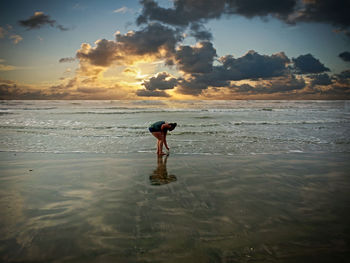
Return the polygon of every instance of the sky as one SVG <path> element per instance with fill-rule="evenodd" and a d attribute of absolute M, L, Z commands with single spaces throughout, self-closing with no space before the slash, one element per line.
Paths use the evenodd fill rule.
<path fill-rule="evenodd" d="M 349 0 L 126 0 L 59 0 L 0 0 L 0 99 L 184 99 L 350 99 L 350 5 Z"/>

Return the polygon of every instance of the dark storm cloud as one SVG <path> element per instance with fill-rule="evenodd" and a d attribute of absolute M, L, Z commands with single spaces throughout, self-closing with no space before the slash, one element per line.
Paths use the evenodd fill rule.
<path fill-rule="evenodd" d="M 223 15 L 240 15 L 249 18 L 258 17 L 265 18 L 271 16 L 279 19 L 289 24 L 294 24 L 298 22 L 318 22 L 331 24 L 342 29 L 347 29 L 350 25 L 350 16 L 348 15 L 350 8 L 350 2 L 347 0 L 282 0 L 215 0 L 217 1 L 207 0 L 198 1 L 190 0 L 173 0 L 173 8 L 161 8 L 155 0 L 142 0 L 141 3 L 143 7 L 141 14 L 137 20 L 138 25 L 150 21 L 157 21 L 175 26 L 180 26 L 185 27 L 193 23 L 202 23 L 210 19 L 219 18 Z"/>
<path fill-rule="evenodd" d="M 204 19 L 214 18 L 218 18 L 225 12 L 226 2 L 225 0 L 218 0 L 214 1 L 210 0 L 195 1 L 191 0 L 174 0 L 174 8 L 164 8 L 160 7 L 156 1 L 152 0 L 141 0 L 140 3 L 142 4 L 143 8 L 141 15 L 138 17 L 137 22 L 139 24 L 145 23 L 148 21 L 157 21 L 165 23 L 176 26 L 186 26 L 193 22 L 197 22 Z"/>
<path fill-rule="evenodd" d="M 306 87 L 306 84 L 303 78 L 297 78 L 293 75 L 289 75 L 285 76 L 275 77 L 268 80 L 260 80 L 261 83 L 254 86 L 249 84 L 235 85 L 230 84 L 230 82 L 216 79 L 217 80 L 212 80 L 211 87 L 221 87 L 228 88 L 238 93 L 249 94 L 264 94 L 281 93 L 285 93 L 293 91 L 300 90 Z M 208 88 L 208 81 L 206 81 L 202 78 L 196 78 L 189 81 L 182 81 L 180 86 L 178 90 L 180 93 L 192 95 L 198 95 L 204 90 Z"/>
<path fill-rule="evenodd" d="M 174 4 L 173 8 L 166 8 L 160 7 L 156 1 L 152 0 L 142 0 L 141 3 L 143 7 L 141 15 L 137 19 L 138 24 L 146 23 L 148 21 L 158 21 L 176 26 L 186 26 L 194 22 L 203 22 L 209 19 L 218 18 L 225 14 L 236 14 L 251 18 L 251 17 L 258 16 L 262 17 L 270 15 L 285 19 L 288 15 L 292 13 L 298 1 L 296 0 L 267 0 L 263 1 L 259 0 L 215 0 L 217 1 L 207 0 L 198 1 L 190 0 L 174 0 Z"/>
<path fill-rule="evenodd" d="M 152 77 L 148 80 L 143 82 L 142 84 L 146 89 L 150 91 L 159 90 L 173 89 L 176 85 L 177 83 L 177 79 L 172 77 L 172 76 L 165 72 L 160 72 L 162 73 L 158 73 L 156 76 Z"/>
<path fill-rule="evenodd" d="M 315 58 L 310 54 L 305 54 L 307 55 L 300 55 L 299 57 L 295 58 L 292 59 L 294 64 L 294 70 L 299 74 L 321 73 L 325 72 L 330 71 L 329 68 L 325 67 L 319 60 Z"/>
<path fill-rule="evenodd" d="M 305 81 L 301 78 L 295 78 L 291 73 L 289 65 L 292 61 L 282 52 L 270 55 L 262 55 L 252 50 L 241 57 L 235 58 L 231 55 L 224 56 L 219 59 L 220 65 L 212 66 L 212 70 L 205 73 L 195 72 L 188 70 L 187 72 L 183 69 L 186 73 L 190 73 L 189 77 L 179 80 L 179 89 L 180 93 L 196 95 L 201 93 L 205 89 L 209 87 L 231 87 L 231 81 L 252 80 L 257 80 L 261 81 L 265 79 L 275 78 L 275 80 L 268 85 L 268 91 L 264 89 L 259 89 L 259 85 L 255 87 L 254 92 L 261 91 L 265 93 L 271 92 L 281 92 L 284 86 L 287 90 L 296 90 L 305 87 Z M 299 73 L 317 73 L 329 70 L 311 55 L 305 55 L 293 60 L 295 64 L 292 68 Z M 326 81 L 324 76 L 319 76 L 315 82 L 320 82 L 322 77 L 324 82 Z M 189 54 L 185 54 L 187 59 L 191 57 Z M 189 66 L 195 64 L 188 62 Z M 280 81 L 275 81 L 279 76 Z M 282 81 L 288 79 L 287 83 Z M 200 63 L 205 64 L 205 60 Z M 181 61 L 177 61 L 180 65 Z M 213 65 L 209 63 L 208 65 Z"/>
<path fill-rule="evenodd" d="M 196 95 L 201 93 L 201 91 L 210 87 L 230 87 L 230 81 L 247 80 L 265 78 L 269 78 L 286 75 L 288 71 L 287 65 L 290 61 L 288 57 L 282 52 L 270 56 L 266 55 L 261 55 L 254 51 L 250 51 L 242 57 L 235 59 L 231 54 L 220 58 L 221 65 L 216 66 L 212 66 L 212 70 L 209 72 L 204 74 L 200 73 L 192 73 L 189 78 L 179 80 L 180 85 L 178 90 L 182 93 Z"/>
<path fill-rule="evenodd" d="M 207 73 L 212 71 L 212 67 L 214 59 L 217 56 L 216 51 L 211 42 L 200 42 L 197 46 L 193 47 L 189 46 L 180 46 L 175 54 L 175 59 L 179 68 L 183 71 L 187 73 Z"/>
<path fill-rule="evenodd" d="M 56 27 L 62 31 L 64 31 L 69 30 L 69 29 L 57 23 L 55 20 L 51 19 L 49 15 L 46 15 L 42 12 L 35 12 L 34 15 L 25 20 L 20 20 L 19 23 L 21 26 L 25 27 L 30 30 L 31 29 L 38 29 L 46 25 L 49 25 L 53 27 Z"/>
<path fill-rule="evenodd" d="M 316 0 L 312 1 L 305 1 L 305 6 L 298 10 L 298 15 L 295 17 L 295 21 L 312 22 L 317 22 L 328 23 L 341 28 L 346 28 L 350 26 L 350 18 L 349 14 L 350 6 L 350 1 L 346 0 Z"/>
<path fill-rule="evenodd" d="M 228 8 L 227 13 L 242 15 L 249 18 L 256 16 L 264 17 L 263 16 L 273 15 L 280 18 L 285 18 L 294 11 L 297 4 L 298 0 L 269 0 L 265 1 L 257 0 L 227 0 L 227 6 Z"/>
<path fill-rule="evenodd" d="M 162 48 L 168 52 L 173 52 L 177 43 L 183 39 L 179 31 L 170 28 L 162 25 L 158 23 L 148 25 L 139 31 L 134 32 L 130 32 L 124 35 L 120 34 L 116 34 L 116 39 L 121 50 L 126 53 L 130 53 L 134 55 L 138 55 L 153 54 L 159 52 Z"/>
<path fill-rule="evenodd" d="M 266 55 L 261 55 L 251 49 L 248 53 L 241 57 L 236 59 L 230 55 L 219 58 L 223 65 L 223 70 L 227 71 L 229 75 L 229 80 L 256 79 L 254 78 L 266 78 L 278 76 L 285 74 L 287 69 L 286 66 L 290 61 L 288 57 L 282 52 L 270 56 Z"/>
<path fill-rule="evenodd" d="M 311 77 L 312 81 L 311 82 L 311 86 L 320 85 L 320 86 L 324 86 L 331 85 L 332 84 L 332 80 L 330 76 L 328 74 L 324 73 L 322 74 L 317 74 Z"/>
<path fill-rule="evenodd" d="M 350 52 L 346 51 L 341 53 L 340 52 L 339 56 L 341 59 L 347 62 L 350 62 Z"/>

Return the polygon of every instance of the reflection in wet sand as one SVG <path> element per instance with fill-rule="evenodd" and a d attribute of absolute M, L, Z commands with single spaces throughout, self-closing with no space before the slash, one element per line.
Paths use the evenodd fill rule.
<path fill-rule="evenodd" d="M 163 156 L 159 155 L 158 154 L 157 161 L 157 167 L 150 176 L 150 183 L 153 185 L 162 185 L 167 184 L 172 182 L 177 181 L 177 179 L 175 175 L 172 175 L 168 174 L 167 169 L 167 160 L 169 156 L 170 155 L 166 155 L 163 160 Z"/>
<path fill-rule="evenodd" d="M 14 159 L 13 154 L 0 152 L 0 262 L 85 262 L 165 262 L 169 263 L 186 262 L 301 262 L 348 262 L 350 257 L 349 246 L 349 198 L 350 185 L 348 173 L 350 169 L 349 154 L 299 154 L 275 155 L 195 156 L 175 154 L 170 157 L 158 157 L 155 167 L 153 155 L 145 154 L 114 155 L 68 154 L 20 154 Z M 30 168 L 34 171 L 25 173 Z"/>

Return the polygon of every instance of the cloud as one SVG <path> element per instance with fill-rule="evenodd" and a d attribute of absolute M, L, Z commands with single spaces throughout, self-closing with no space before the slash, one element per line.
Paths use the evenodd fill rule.
<path fill-rule="evenodd" d="M 247 83 L 239 85 L 233 85 L 230 87 L 233 92 L 237 94 L 244 95 L 270 94 L 279 93 L 279 94 L 286 93 L 291 93 L 302 90 L 307 86 L 303 78 L 297 78 L 293 75 L 288 75 L 286 76 L 277 77 L 267 80 L 261 81 L 254 85 L 248 84 Z"/>
<path fill-rule="evenodd" d="M 235 58 L 231 55 L 222 56 L 219 60 L 220 64 L 212 67 L 211 71 L 207 73 L 191 73 L 186 77 L 178 79 L 178 86 L 177 91 L 182 94 L 197 95 L 202 94 L 202 91 L 211 87 L 216 88 L 229 88 L 242 93 L 267 94 L 287 92 L 301 90 L 306 87 L 305 80 L 301 77 L 297 77 L 292 74 L 291 68 L 297 69 L 299 74 L 328 71 L 317 59 L 310 55 L 301 56 L 293 60 L 295 64 L 290 68 L 291 60 L 282 52 L 270 55 L 261 55 L 252 50 L 246 54 L 239 58 Z M 319 85 L 329 83 L 330 80 L 327 74 L 322 75 L 312 75 L 313 85 Z M 255 85 L 245 84 L 241 85 L 232 84 L 232 82 L 245 80 L 259 83 Z"/>
<path fill-rule="evenodd" d="M 12 27 L 11 25 L 7 25 L 7 29 L 4 29 L 6 28 L 0 26 L 0 39 L 5 38 L 7 36 L 8 39 L 12 40 L 12 41 L 15 45 L 19 43 L 19 42 L 23 40 L 22 36 L 19 35 L 12 32 L 11 32 L 13 28 Z"/>
<path fill-rule="evenodd" d="M 35 12 L 34 15 L 25 20 L 20 20 L 19 23 L 21 26 L 25 27 L 29 30 L 34 29 L 38 29 L 46 25 L 50 25 L 52 27 L 56 27 L 62 31 L 65 31 L 69 29 L 59 24 L 54 20 L 51 19 L 49 15 L 46 15 L 42 12 Z"/>
<path fill-rule="evenodd" d="M 337 82 L 343 84 L 349 85 L 350 88 L 350 70 L 345 70 L 338 74 L 334 74 L 334 77 Z"/>
<path fill-rule="evenodd" d="M 120 8 L 113 11 L 113 13 L 126 13 L 129 9 L 126 7 L 124 6 Z"/>
<path fill-rule="evenodd" d="M 124 35 L 117 33 L 116 35 L 116 39 L 120 49 L 124 54 L 138 55 L 155 54 L 164 51 L 168 53 L 174 51 L 177 43 L 183 39 L 183 38 L 179 31 L 170 28 L 162 25 L 158 23 L 153 23 L 138 31 L 131 31 Z"/>
<path fill-rule="evenodd" d="M 229 90 L 235 93 L 248 94 L 275 94 L 280 93 L 287 94 L 295 92 L 303 93 L 308 86 L 310 92 L 332 87 L 346 81 L 345 73 L 334 78 L 324 73 L 330 70 L 311 54 L 302 55 L 296 58 L 290 59 L 282 52 L 270 55 L 262 55 L 253 50 L 238 58 L 232 55 L 228 55 L 217 58 L 216 50 L 211 42 L 212 34 L 204 27 L 204 23 L 210 19 L 219 18 L 224 15 L 240 15 L 248 18 L 259 17 L 263 18 L 274 17 L 290 24 L 300 22 L 324 21 L 339 26 L 340 22 L 334 23 L 322 16 L 320 0 L 269 0 L 265 1 L 255 0 L 220 0 L 214 1 L 174 0 L 172 8 L 162 8 L 155 0 L 141 0 L 143 9 L 136 22 L 143 26 L 137 30 L 122 34 L 118 31 L 115 35 L 115 40 L 98 39 L 93 46 L 84 42 L 76 53 L 76 58 L 80 61 L 76 76 L 83 77 L 79 82 L 84 86 L 76 88 L 75 92 L 85 95 L 100 91 L 97 80 L 102 80 L 106 71 L 112 66 L 121 65 L 131 67 L 124 69 L 123 76 L 140 81 L 141 71 L 136 70 L 137 66 L 145 62 L 160 60 L 167 66 L 173 66 L 180 71 L 180 76 L 175 77 L 165 72 L 161 72 L 142 82 L 143 88 L 131 93 L 138 96 L 151 97 L 170 97 L 170 93 L 187 94 L 196 96 L 217 90 Z M 199 42 L 192 46 L 183 43 L 185 36 L 192 36 Z M 39 23 L 39 27 L 46 24 L 57 23 L 47 16 L 47 22 Z M 113 11 L 117 13 L 123 13 L 127 11 L 126 6 Z M 59 62 L 72 62 L 74 58 L 60 58 Z M 310 74 L 307 76 L 298 76 L 298 74 Z M 113 71 L 109 71 L 105 75 L 109 75 Z M 146 76 L 152 72 L 148 71 Z M 340 56 L 343 60 L 344 55 Z"/>
<path fill-rule="evenodd" d="M 80 61 L 87 61 L 91 64 L 95 66 L 99 66 L 106 67 L 111 65 L 118 57 L 117 53 L 118 49 L 118 47 L 117 42 L 104 39 L 100 39 L 95 42 L 96 47 L 91 47 L 89 44 L 85 43 L 82 44 L 80 49 L 77 51 L 76 56 Z"/>
<path fill-rule="evenodd" d="M 10 71 L 19 69 L 20 68 L 15 66 L 2 64 L 2 63 L 6 61 L 4 59 L 0 59 L 0 71 Z"/>
<path fill-rule="evenodd" d="M 138 24 L 146 23 L 149 21 L 157 21 L 172 25 L 179 26 L 187 26 L 191 22 L 195 22 L 205 18 L 211 18 L 220 17 L 224 9 L 225 5 L 225 1 L 219 0 L 215 1 L 216 4 L 213 4 L 213 1 L 203 0 L 205 1 L 197 1 L 175 0 L 174 3 L 174 8 L 163 8 L 158 5 L 154 0 L 143 0 L 139 2 L 143 5 L 143 8 L 141 14 L 137 19 Z M 209 5 L 212 8 L 208 8 Z"/>
<path fill-rule="evenodd" d="M 148 80 L 143 82 L 142 84 L 146 89 L 151 91 L 156 90 L 163 90 L 172 89 L 176 86 L 177 82 L 177 79 L 173 77 L 169 74 L 166 72 L 160 72 L 162 73 L 158 73 L 156 76 L 152 77 Z"/>
<path fill-rule="evenodd" d="M 322 96 L 327 99 L 350 99 L 350 70 L 346 70 L 338 74 L 333 74 L 331 77 L 327 74 L 317 74 L 308 76 L 311 80 L 310 85 L 305 89 L 305 93 L 307 93 L 314 96 L 318 95 Z"/>
<path fill-rule="evenodd" d="M 223 70 L 229 75 L 229 79 L 232 80 L 252 79 L 259 78 L 266 78 L 284 75 L 287 70 L 286 66 L 290 61 L 288 57 L 282 52 L 274 54 L 270 56 L 266 55 L 261 55 L 251 49 L 248 53 L 241 57 L 236 59 L 230 55 L 219 58 L 223 65 Z"/>
<path fill-rule="evenodd" d="M 175 47 L 178 42 L 182 40 L 182 36 L 178 31 L 162 25 L 158 23 L 153 23 L 137 31 L 131 31 L 123 35 L 118 32 L 116 35 L 116 40 L 111 40 L 101 39 L 96 41 L 94 47 L 87 43 L 83 43 L 77 52 L 76 55 L 80 62 L 80 72 L 91 76 L 94 73 L 99 74 L 113 64 L 126 65 L 130 65 L 136 62 L 144 60 L 153 60 L 156 58 L 162 58 L 171 56 L 175 51 Z"/>
<path fill-rule="evenodd" d="M 14 44 L 18 44 L 19 42 L 23 40 L 23 38 L 19 35 L 13 34 L 15 35 L 12 35 L 8 38 L 12 39 Z"/>
<path fill-rule="evenodd" d="M 232 0 L 234 1 L 227 0 L 228 8 L 228 13 L 233 14 L 238 14 L 250 18 L 257 16 L 263 17 L 266 16 L 271 15 L 281 19 L 285 19 L 292 13 L 293 13 L 298 2 L 298 0 L 269 0 L 265 1 L 255 0 Z"/>
<path fill-rule="evenodd" d="M 295 22 L 318 22 L 331 24 L 335 26 L 338 26 L 343 29 L 350 26 L 350 18 L 349 14 L 350 6 L 350 2 L 347 0 L 336 0 L 338 1 L 330 0 L 304 0 L 303 2 L 304 6 L 297 10 L 297 14 L 294 19 Z"/>
<path fill-rule="evenodd" d="M 161 72 L 152 77 L 147 80 L 143 81 L 142 85 L 146 88 L 137 90 L 136 94 L 137 96 L 152 97 L 169 97 L 171 96 L 164 91 L 165 90 L 174 89 L 178 82 L 178 80 L 166 72 Z"/>
<path fill-rule="evenodd" d="M 294 68 L 298 74 L 320 73 L 321 73 L 329 71 L 331 70 L 323 65 L 319 60 L 315 58 L 310 54 L 305 54 L 307 55 L 300 55 L 299 57 L 295 58 L 292 59 L 294 64 Z"/>
<path fill-rule="evenodd" d="M 72 57 L 67 57 L 65 58 L 61 58 L 59 61 L 59 63 L 74 62 L 76 59 Z"/>
<path fill-rule="evenodd" d="M 170 95 L 163 91 L 153 90 L 149 90 L 144 89 L 140 90 L 137 90 L 136 93 L 137 96 L 148 97 L 170 97 Z"/>
<path fill-rule="evenodd" d="M 287 66 L 290 61 L 288 57 L 282 52 L 274 54 L 270 56 L 266 55 L 261 55 L 252 50 L 243 56 L 236 59 L 231 55 L 224 56 L 219 59 L 220 65 L 213 66 L 211 71 L 206 73 L 192 73 L 185 78 L 179 79 L 179 85 L 178 92 L 185 94 L 197 95 L 209 87 L 231 87 L 230 81 L 250 80 L 255 79 L 278 77 L 286 75 L 289 71 Z"/>
<path fill-rule="evenodd" d="M 298 1 L 296 0 L 283 0 L 285 1 L 273 0 L 262 1 L 258 0 L 218 0 L 214 1 L 208 0 L 199 1 L 187 0 L 175 0 L 173 8 L 162 8 L 153 0 L 143 0 L 141 3 L 143 7 L 141 14 L 137 20 L 138 24 L 146 23 L 148 21 L 158 21 L 177 26 L 187 26 L 191 23 L 196 22 L 204 22 L 209 19 L 218 18 L 226 14 L 236 14 L 251 18 L 255 16 L 265 17 L 264 16 L 272 15 L 285 20 L 294 10 Z"/>
<path fill-rule="evenodd" d="M 322 74 L 316 74 L 312 76 L 311 77 L 311 86 L 317 86 L 315 85 L 323 86 L 327 86 L 332 84 L 333 83 L 331 78 L 328 74 L 324 73 Z"/>
<path fill-rule="evenodd" d="M 349 85 L 345 86 L 341 85 L 335 85 L 330 88 L 330 89 L 323 91 L 323 94 L 329 94 L 327 95 L 337 96 L 336 99 L 347 99 L 347 101 L 350 97 L 350 87 Z"/>
<path fill-rule="evenodd" d="M 198 41 L 205 40 L 212 40 L 213 38 L 212 34 L 205 28 L 203 24 L 197 23 L 192 23 L 190 29 L 191 29 L 190 34 L 192 36 Z"/>
<path fill-rule="evenodd" d="M 1 80 L 0 81 L 0 99 L 4 100 L 19 99 L 24 99 L 22 100 L 31 99 L 62 99 L 66 98 L 69 94 L 66 92 L 52 92 L 45 90 L 38 89 L 34 89 L 28 86 L 23 85 L 19 85 L 16 83 L 11 81 Z"/>
<path fill-rule="evenodd" d="M 350 52 L 346 51 L 341 53 L 340 52 L 339 56 L 341 59 L 347 62 L 350 62 Z"/>
<path fill-rule="evenodd" d="M 212 71 L 213 62 L 215 57 L 217 56 L 216 51 L 211 42 L 200 42 L 196 46 L 190 47 L 192 46 L 180 46 L 176 51 L 174 57 L 179 68 L 183 71 L 187 73 L 207 73 Z"/>
<path fill-rule="evenodd" d="M 51 20 L 50 17 L 51 16 L 46 15 L 42 12 L 35 12 L 33 16 L 32 16 L 26 20 L 21 20 L 19 21 L 20 25 L 21 25 L 28 28 L 29 29 L 39 28 L 43 26 L 44 25 L 49 24 L 50 26 L 54 26 L 56 22 L 55 20 Z"/>
<path fill-rule="evenodd" d="M 137 70 L 130 68 L 126 68 L 123 70 L 123 74 L 132 76 L 136 76 L 138 74 Z"/>
<path fill-rule="evenodd" d="M 255 86 L 254 89 L 250 90 L 250 92 L 258 94 L 262 94 L 283 93 L 288 93 L 288 92 L 301 90 L 306 87 L 306 85 L 305 81 L 302 77 L 296 78 L 296 76 L 292 75 L 286 75 L 288 76 L 276 77 L 278 78 L 273 78 L 270 80 L 263 81 Z"/>
<path fill-rule="evenodd" d="M 192 23 L 203 23 L 210 19 L 219 18 L 224 15 L 240 15 L 248 18 L 259 17 L 263 18 L 274 17 L 288 24 L 294 24 L 300 22 L 315 22 L 331 24 L 343 30 L 350 26 L 350 19 L 348 13 L 350 6 L 350 2 L 347 0 L 270 0 L 263 1 L 259 0 L 218 0 L 214 1 L 208 0 L 197 1 L 189 0 L 173 0 L 173 8 L 166 8 L 160 7 L 156 1 L 152 0 L 141 0 L 142 9 L 140 16 L 136 19 L 139 25 L 151 21 L 157 21 L 171 25 L 186 27 Z"/>
<path fill-rule="evenodd" d="M 0 64 L 0 71 L 10 71 L 18 69 L 17 68 L 17 67 L 9 65 L 6 65 Z"/>
<path fill-rule="evenodd" d="M 293 12 L 298 0 L 286 0 L 282 1 L 276 0 L 268 0 L 264 1 L 256 0 L 218 0 L 214 1 L 210 0 L 195 1 L 191 0 L 173 0 L 174 5 L 173 8 L 162 8 L 153 0 L 142 0 L 141 3 L 143 7 L 141 14 L 137 20 L 138 24 L 146 23 L 148 21 L 158 21 L 177 26 L 186 26 L 194 22 L 203 22 L 209 19 L 218 18 L 226 14 L 236 14 L 251 18 L 255 16 L 264 16 L 273 15 L 280 18 L 284 18 Z"/>
<path fill-rule="evenodd" d="M 60 24 L 56 25 L 56 27 L 62 31 L 67 31 L 70 29 L 66 27 L 65 27 L 62 25 L 58 25 Z"/>

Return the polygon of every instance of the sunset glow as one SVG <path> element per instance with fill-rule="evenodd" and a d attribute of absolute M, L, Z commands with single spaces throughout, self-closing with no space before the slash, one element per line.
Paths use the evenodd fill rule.
<path fill-rule="evenodd" d="M 350 21 L 345 10 L 350 10 L 348 1 L 338 1 L 336 6 L 332 0 L 294 1 L 266 1 L 260 6 L 254 1 L 208 1 L 189 1 L 185 0 L 163 1 L 148 0 L 138 1 L 57 1 L 15 1 L 1 1 L 0 36 L 0 99 L 7 99 L 350 99 L 350 76 L 349 63 L 350 59 L 349 32 Z"/>

